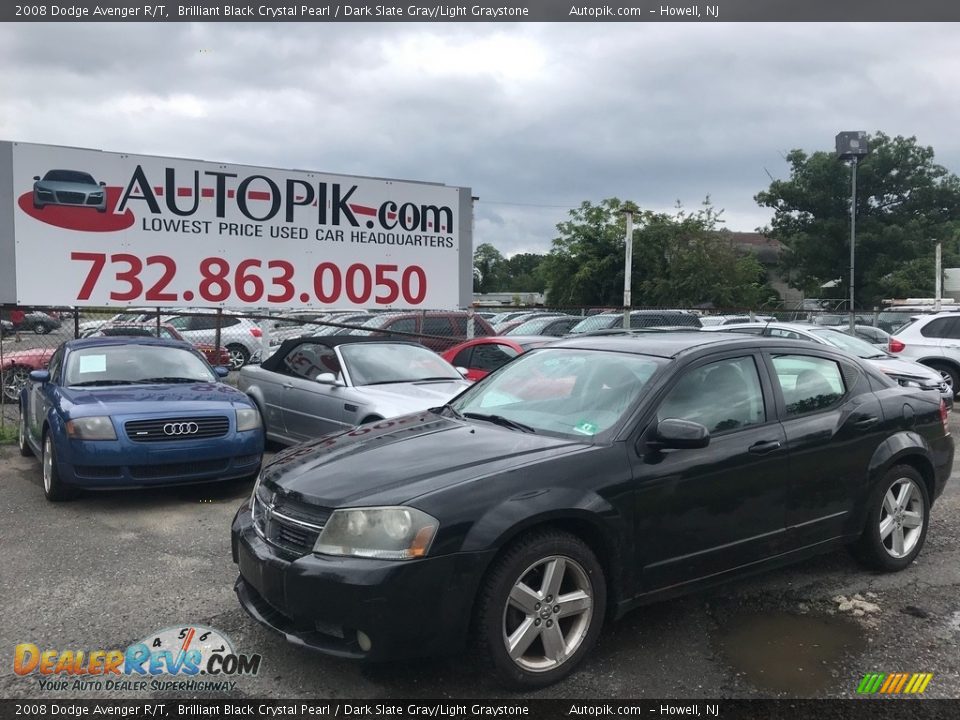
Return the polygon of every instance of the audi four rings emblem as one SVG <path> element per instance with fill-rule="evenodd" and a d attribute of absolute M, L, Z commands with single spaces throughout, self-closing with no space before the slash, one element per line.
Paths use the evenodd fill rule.
<path fill-rule="evenodd" d="M 189 435 L 197 433 L 199 430 L 199 425 L 195 422 L 184 422 L 182 423 L 167 423 L 162 427 L 164 434 L 169 436 L 180 435 Z"/>

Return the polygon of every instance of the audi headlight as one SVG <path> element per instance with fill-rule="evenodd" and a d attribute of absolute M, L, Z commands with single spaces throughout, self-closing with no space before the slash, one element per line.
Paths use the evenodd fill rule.
<path fill-rule="evenodd" d="M 439 526 L 438 520 L 417 509 L 408 507 L 376 507 L 335 510 L 326 523 L 314 547 L 314 552 L 321 554 L 395 560 L 404 560 L 424 557 L 428 551 Z"/>
<path fill-rule="evenodd" d="M 242 408 L 236 410 L 236 423 L 238 432 L 253 430 L 260 428 L 262 424 L 259 412 L 256 408 Z"/>
<path fill-rule="evenodd" d="M 66 424 L 67 435 L 72 439 L 85 440 L 116 440 L 117 438 L 111 418 L 107 416 L 93 416 L 69 420 Z"/>

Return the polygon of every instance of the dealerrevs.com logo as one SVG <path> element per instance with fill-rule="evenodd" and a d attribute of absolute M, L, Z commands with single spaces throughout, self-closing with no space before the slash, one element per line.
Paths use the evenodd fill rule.
<path fill-rule="evenodd" d="M 108 691 L 231 691 L 237 685 L 233 677 L 258 674 L 263 656 L 256 654 L 240 654 L 235 651 L 232 642 L 220 631 L 198 624 L 165 628 L 144 638 L 123 650 L 85 649 L 66 650 L 43 649 L 32 643 L 20 643 L 15 647 L 13 668 L 16 675 L 36 679 L 40 691 L 68 691 L 85 690 Z"/>

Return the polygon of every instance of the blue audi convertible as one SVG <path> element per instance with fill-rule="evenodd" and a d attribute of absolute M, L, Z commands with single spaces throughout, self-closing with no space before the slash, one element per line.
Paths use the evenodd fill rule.
<path fill-rule="evenodd" d="M 228 369 L 211 367 L 200 353 L 186 342 L 152 338 L 115 336 L 70 340 L 61 345 L 50 358 L 48 369 L 33 371 L 20 396 L 19 447 L 22 455 L 35 455 L 41 459 L 44 492 L 48 500 L 57 501 L 71 498 L 78 489 L 113 489 L 204 482 L 255 477 L 259 471 L 264 445 L 262 422 L 257 407 L 241 392 L 221 382 Z"/>

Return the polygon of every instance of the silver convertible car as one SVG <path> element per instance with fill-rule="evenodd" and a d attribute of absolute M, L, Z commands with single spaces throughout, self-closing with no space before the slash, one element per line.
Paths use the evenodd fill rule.
<path fill-rule="evenodd" d="M 351 427 L 443 405 L 470 385 L 451 364 L 432 351 L 418 344 L 367 337 L 333 335 L 285 340 L 273 355 L 258 366 L 244 366 L 240 372 L 238 387 L 255 401 L 260 410 L 268 440 L 292 444 Z"/>
<path fill-rule="evenodd" d="M 107 208 L 105 186 L 104 182 L 97 183 L 89 173 L 73 170 L 54 169 L 47 172 L 42 178 L 34 175 L 33 196 L 33 204 L 36 209 L 41 209 L 48 205 L 61 205 L 91 207 L 102 213 L 106 212 Z"/>

